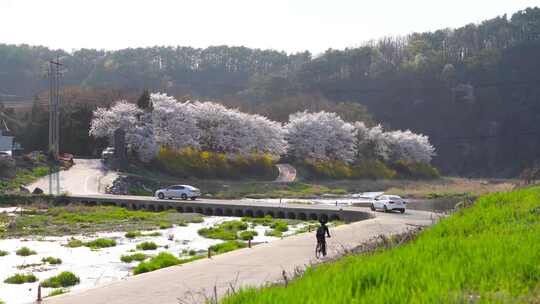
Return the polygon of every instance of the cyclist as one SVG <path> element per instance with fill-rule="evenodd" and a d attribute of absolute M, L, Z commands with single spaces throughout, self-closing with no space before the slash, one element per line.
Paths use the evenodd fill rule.
<path fill-rule="evenodd" d="M 320 226 L 317 230 L 316 233 L 317 243 L 320 247 L 321 252 L 323 256 L 326 256 L 326 234 L 329 238 L 331 237 L 329 231 L 328 227 L 326 225 L 327 221 L 322 219 L 318 222 L 320 222 Z"/>

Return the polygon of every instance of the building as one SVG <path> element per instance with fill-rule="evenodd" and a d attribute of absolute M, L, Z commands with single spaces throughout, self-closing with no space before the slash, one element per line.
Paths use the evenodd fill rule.
<path fill-rule="evenodd" d="M 12 133 L 7 126 L 7 125 L 3 119 L 0 123 L 0 154 L 8 155 L 12 156 L 13 154 L 15 144 L 14 139 L 14 137 Z M 16 146 L 18 147 L 15 147 L 20 149 L 20 145 Z"/>

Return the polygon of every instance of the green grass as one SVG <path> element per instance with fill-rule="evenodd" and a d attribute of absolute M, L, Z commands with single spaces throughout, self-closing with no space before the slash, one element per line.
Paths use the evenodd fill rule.
<path fill-rule="evenodd" d="M 239 237 L 243 240 L 253 240 L 254 237 L 258 235 L 257 231 L 251 230 L 246 230 L 248 231 L 243 231 L 239 233 Z"/>
<path fill-rule="evenodd" d="M 69 290 L 64 288 L 58 288 L 53 290 L 45 297 L 51 297 L 67 293 L 68 291 L 69 293 Z"/>
<path fill-rule="evenodd" d="M 71 238 L 65 246 L 71 248 L 75 248 L 84 246 L 84 242 L 78 239 Z"/>
<path fill-rule="evenodd" d="M 120 258 L 121 261 L 126 263 L 130 263 L 134 261 L 143 261 L 148 258 L 148 255 L 147 255 L 143 253 L 133 253 L 135 254 L 127 255 L 122 255 Z"/>
<path fill-rule="evenodd" d="M 162 234 L 161 232 L 157 232 L 143 233 L 140 231 L 130 231 L 125 234 L 126 239 L 127 238 L 131 238 L 144 237 L 150 236 L 152 237 L 161 236 Z"/>
<path fill-rule="evenodd" d="M 211 251 L 215 253 L 216 254 L 220 254 L 224 253 L 243 248 L 247 247 L 247 245 L 243 242 L 232 240 L 233 241 L 229 241 L 211 246 L 210 247 Z"/>
<path fill-rule="evenodd" d="M 233 220 L 235 221 L 227 221 L 220 224 L 214 227 L 208 228 L 202 228 L 198 230 L 198 234 L 206 238 L 214 239 L 229 240 L 234 240 L 238 238 L 238 232 L 244 230 L 248 229 L 248 224 L 242 221 Z"/>
<path fill-rule="evenodd" d="M 31 235 L 56 235 L 60 236 L 78 234 L 89 234 L 104 231 L 130 231 L 151 230 L 162 227 L 171 227 L 175 224 L 180 224 L 200 222 L 203 220 L 201 215 L 179 213 L 175 211 L 152 212 L 137 210 L 128 210 L 123 208 L 108 206 L 95 206 L 69 205 L 60 207 L 46 208 L 29 206 L 23 215 L 17 215 L 14 222 L 15 224 L 12 229 L 6 229 L 0 228 L 0 237 L 2 234 L 6 237 L 21 237 Z M 10 220 L 0 215 L 0 226 Z"/>
<path fill-rule="evenodd" d="M 292 281 L 287 287 L 277 286 L 261 289 L 246 289 L 234 296 L 224 299 L 223 303 L 429 303 L 534 303 L 537 299 L 540 286 L 540 193 L 540 186 L 513 192 L 489 194 L 480 198 L 474 206 L 461 210 L 420 234 L 417 239 L 403 246 L 370 254 L 364 254 L 345 257 L 334 263 L 325 264 L 309 269 L 300 279 Z"/>
<path fill-rule="evenodd" d="M 245 217 L 244 216 L 241 220 L 245 222 L 251 223 L 255 225 L 258 225 L 269 226 L 273 223 L 274 219 L 269 215 L 267 215 L 261 218 Z"/>
<path fill-rule="evenodd" d="M 21 186 L 29 184 L 33 182 L 39 178 L 44 176 L 49 173 L 49 168 L 45 166 L 39 166 L 31 169 L 27 169 L 17 168 L 14 177 L 10 179 L 6 180 L 0 180 L 0 192 L 4 192 L 8 190 L 13 190 L 17 189 Z"/>
<path fill-rule="evenodd" d="M 162 252 L 148 261 L 139 263 L 133 270 L 133 273 L 136 275 L 142 273 L 154 271 L 159 269 L 176 265 L 180 264 L 181 260 L 169 253 L 165 252 Z"/>
<path fill-rule="evenodd" d="M 26 247 L 22 247 L 16 251 L 16 255 L 22 256 L 26 256 L 35 255 L 36 253 L 35 251 L 25 246 Z"/>
<path fill-rule="evenodd" d="M 65 271 L 63 272 L 62 272 L 56 276 L 51 277 L 41 282 L 42 287 L 51 288 L 69 287 L 72 286 L 76 285 L 80 283 L 80 278 L 71 272 Z"/>
<path fill-rule="evenodd" d="M 1 257 L 9 255 L 9 252 L 2 250 L 0 250 L 0 257 Z"/>
<path fill-rule="evenodd" d="M 50 257 L 42 258 L 41 262 L 42 261 L 44 263 L 48 263 L 52 265 L 57 265 L 62 263 L 62 260 L 59 258 L 57 258 L 49 256 Z"/>
<path fill-rule="evenodd" d="M 156 243 L 152 242 L 143 242 L 135 246 L 139 250 L 156 250 L 158 247 Z"/>
<path fill-rule="evenodd" d="M 16 274 L 11 276 L 4 280 L 4 283 L 9 284 L 17 284 L 32 283 L 37 281 L 38 280 L 36 276 L 30 273 L 31 274 Z"/>
<path fill-rule="evenodd" d="M 85 244 L 83 245 L 92 249 L 96 249 L 112 247 L 116 246 L 116 241 L 111 239 L 99 238 L 88 242 L 83 243 Z"/>

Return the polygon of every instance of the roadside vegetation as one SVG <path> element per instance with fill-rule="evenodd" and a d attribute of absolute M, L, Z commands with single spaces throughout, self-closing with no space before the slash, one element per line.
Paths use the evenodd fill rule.
<path fill-rule="evenodd" d="M 197 214 L 180 213 L 173 211 L 151 212 L 130 210 L 123 208 L 108 206 L 94 206 L 72 205 L 48 208 L 40 205 L 29 205 L 21 213 L 17 213 L 14 218 L 0 214 L 0 227 L 4 226 L 0 232 L 0 237 L 18 237 L 32 235 L 64 235 L 90 233 L 105 231 L 132 231 L 157 229 L 161 227 L 170 227 L 174 225 L 183 225 L 187 223 L 202 222 L 202 216 Z M 155 234 L 145 234 L 151 236 Z"/>
<path fill-rule="evenodd" d="M 277 286 L 260 289 L 247 289 L 223 301 L 223 303 L 288 303 L 292 302 L 313 303 L 393 303 L 404 302 L 435 303 L 439 302 L 456 303 L 474 302 L 487 303 L 534 302 L 538 295 L 540 280 L 540 267 L 537 262 L 540 257 L 540 243 L 537 238 L 540 233 L 540 186 L 507 193 L 496 193 L 483 196 L 471 207 L 462 209 L 420 234 L 416 240 L 390 250 L 381 250 L 376 253 L 347 256 L 333 263 L 324 264 L 308 269 L 303 276 L 291 282 L 286 286 Z"/>
<path fill-rule="evenodd" d="M 57 275 L 49 278 L 41 282 L 41 286 L 47 288 L 55 288 L 68 287 L 76 285 L 80 283 L 80 278 L 71 272 L 65 271 Z"/>
<path fill-rule="evenodd" d="M 229 221 L 223 222 L 213 227 L 209 228 L 202 228 L 198 230 L 198 234 L 206 238 L 214 239 L 229 240 L 234 240 L 238 238 L 238 232 L 245 230 L 249 227 L 245 222 L 234 220 L 236 221 Z"/>
<path fill-rule="evenodd" d="M 58 289 L 54 289 L 45 297 L 51 297 L 67 293 L 70 290 L 63 288 L 56 288 Z"/>
<path fill-rule="evenodd" d="M 213 253 L 217 254 L 221 254 L 239 249 L 241 249 L 247 247 L 246 243 L 234 240 L 232 241 L 228 241 L 214 245 L 210 246 L 210 248 L 209 248 Z"/>
<path fill-rule="evenodd" d="M 147 261 L 142 262 L 133 269 L 133 274 L 137 275 L 142 273 L 149 272 L 168 267 L 187 263 L 196 260 L 204 258 L 204 256 L 196 256 L 184 259 L 180 259 L 169 253 L 165 252 L 161 252 L 156 256 Z"/>

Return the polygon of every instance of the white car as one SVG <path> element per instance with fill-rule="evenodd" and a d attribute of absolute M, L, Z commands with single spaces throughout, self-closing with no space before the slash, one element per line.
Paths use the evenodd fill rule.
<path fill-rule="evenodd" d="M 374 211 L 378 209 L 383 210 L 386 212 L 397 210 L 403 213 L 405 212 L 407 203 L 399 196 L 395 195 L 381 195 L 374 198 L 371 205 L 371 210 Z"/>
<path fill-rule="evenodd" d="M 155 192 L 155 196 L 161 199 L 170 198 L 168 199 L 176 198 L 180 198 L 184 200 L 189 199 L 194 200 L 202 195 L 198 188 L 188 185 L 174 185 L 163 189 L 160 189 Z"/>

